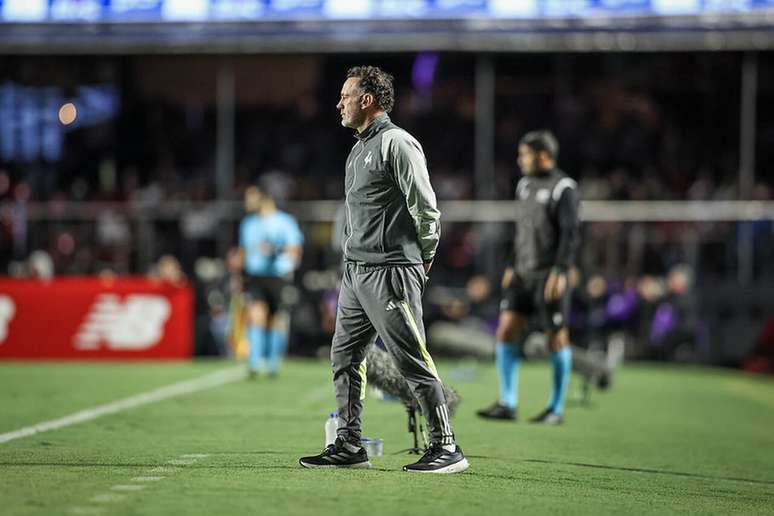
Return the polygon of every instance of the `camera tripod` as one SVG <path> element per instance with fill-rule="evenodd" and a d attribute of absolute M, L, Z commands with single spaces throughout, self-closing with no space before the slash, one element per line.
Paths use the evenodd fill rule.
<path fill-rule="evenodd" d="M 412 434 L 413 438 L 413 446 L 409 448 L 401 450 L 394 453 L 399 454 L 404 453 L 420 455 L 426 451 L 428 446 L 427 434 L 426 433 L 421 415 L 422 414 L 421 410 L 416 403 L 407 403 L 405 406 L 408 418 L 408 433 Z M 419 441 L 421 435 L 422 448 L 419 447 Z M 417 419 L 417 413 L 421 416 Z"/>

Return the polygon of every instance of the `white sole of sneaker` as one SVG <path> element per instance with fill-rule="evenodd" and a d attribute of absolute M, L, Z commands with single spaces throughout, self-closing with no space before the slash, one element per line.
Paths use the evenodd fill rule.
<path fill-rule="evenodd" d="M 412 473 L 442 474 L 450 474 L 459 473 L 465 471 L 469 466 L 467 459 L 463 458 L 462 460 L 453 464 L 449 465 L 445 467 L 434 470 L 415 470 L 413 469 L 403 470 Z"/>
<path fill-rule="evenodd" d="M 302 467 L 310 469 L 331 469 L 335 468 L 340 469 L 368 469 L 372 467 L 370 461 L 361 463 L 342 465 L 336 465 L 332 464 L 328 465 L 320 465 L 305 463 L 303 461 L 299 461 L 299 463 Z"/>

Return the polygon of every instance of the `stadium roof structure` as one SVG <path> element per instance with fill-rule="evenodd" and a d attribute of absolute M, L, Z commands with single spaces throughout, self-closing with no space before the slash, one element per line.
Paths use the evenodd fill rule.
<path fill-rule="evenodd" d="M 425 50 L 485 52 L 537 52 L 556 51 L 589 52 L 622 51 L 765 50 L 774 48 L 774 0 L 348 0 L 0 0 L 0 52 L 17 54 L 190 53 L 210 54 L 391 51 L 395 52 Z"/>

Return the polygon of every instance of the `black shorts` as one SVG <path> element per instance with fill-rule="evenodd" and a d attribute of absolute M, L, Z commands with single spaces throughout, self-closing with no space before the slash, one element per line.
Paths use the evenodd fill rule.
<path fill-rule="evenodd" d="M 547 272 L 526 276 L 514 275 L 510 284 L 504 291 L 500 306 L 500 311 L 514 311 L 527 317 L 535 329 L 545 331 L 556 331 L 568 325 L 571 297 L 571 291 L 569 284 L 562 298 L 549 303 L 545 301 L 544 288 L 548 276 Z"/>
<path fill-rule="evenodd" d="M 282 293 L 288 282 L 283 278 L 263 276 L 256 276 L 244 275 L 243 295 L 245 303 L 261 301 L 267 303 L 270 314 L 274 314 L 283 307 L 282 298 Z"/>

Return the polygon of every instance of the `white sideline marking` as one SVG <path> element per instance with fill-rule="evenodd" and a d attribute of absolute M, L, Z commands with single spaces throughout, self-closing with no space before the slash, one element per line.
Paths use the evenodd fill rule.
<path fill-rule="evenodd" d="M 159 467 L 155 467 L 149 471 L 152 473 L 173 473 L 178 471 L 178 468 L 172 467 L 165 467 L 161 466 Z"/>
<path fill-rule="evenodd" d="M 120 492 L 137 492 L 145 489 L 147 482 L 154 482 L 167 478 L 163 476 L 138 476 L 131 478 L 131 482 L 137 482 L 140 484 L 123 484 L 113 485 L 109 490 Z M 110 493 L 94 495 L 89 501 L 104 504 L 115 502 L 121 502 L 127 499 L 127 494 Z M 69 507 L 68 512 L 75 514 L 102 514 L 102 509 L 98 507 L 85 506 Z M 184 454 L 180 457 L 189 458 L 188 461 L 174 460 L 171 462 L 177 462 L 187 464 L 191 464 L 200 458 L 204 458 L 209 457 L 209 454 L 193 453 L 195 454 Z M 170 467 L 156 467 L 150 470 L 152 472 L 162 470 L 166 472 L 177 472 L 180 468 Z"/>
<path fill-rule="evenodd" d="M 102 508 L 96 507 L 71 507 L 68 512 L 75 514 L 87 515 L 90 514 L 98 514 L 102 513 Z"/>
<path fill-rule="evenodd" d="M 193 464 L 196 460 L 188 460 L 174 459 L 166 462 L 166 464 L 169 464 L 178 466 L 185 465 L 189 465 Z"/>
<path fill-rule="evenodd" d="M 118 484 L 120 485 L 115 485 L 110 488 L 113 491 L 139 491 L 144 489 L 145 487 L 144 485 L 130 484 Z"/>
<path fill-rule="evenodd" d="M 97 503 L 105 503 L 118 502 L 122 501 L 126 499 L 126 495 L 116 494 L 99 494 L 101 495 L 96 495 L 89 500 Z"/>
<path fill-rule="evenodd" d="M 144 393 L 74 413 L 64 417 L 40 423 L 9 432 L 0 434 L 0 444 L 16 439 L 33 435 L 39 433 L 58 429 L 97 418 L 106 415 L 148 404 L 226 384 L 244 378 L 244 366 L 235 367 L 214 372 L 195 379 L 184 381 L 166 386 Z"/>
<path fill-rule="evenodd" d="M 321 401 L 326 398 L 335 399 L 335 392 L 332 386 L 332 382 L 329 382 L 324 385 L 314 388 L 302 399 L 302 404 L 310 404 L 316 402 Z"/>

